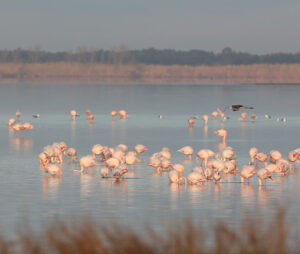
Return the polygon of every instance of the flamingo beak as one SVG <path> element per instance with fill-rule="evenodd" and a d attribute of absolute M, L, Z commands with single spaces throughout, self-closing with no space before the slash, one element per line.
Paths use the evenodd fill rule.
<path fill-rule="evenodd" d="M 62 175 L 63 174 L 62 170 L 59 169 L 58 172 L 58 174 Z"/>

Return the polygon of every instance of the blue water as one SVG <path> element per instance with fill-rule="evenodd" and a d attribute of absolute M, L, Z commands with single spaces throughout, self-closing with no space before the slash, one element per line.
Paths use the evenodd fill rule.
<path fill-rule="evenodd" d="M 49 222 L 58 216 L 64 219 L 68 219 L 74 216 L 90 216 L 101 223 L 108 223 L 116 220 L 137 229 L 143 226 L 147 222 L 158 228 L 177 219 L 192 216 L 197 220 L 204 222 L 222 219 L 233 225 L 245 214 L 251 217 L 261 216 L 268 218 L 274 213 L 278 204 L 288 207 L 288 217 L 300 226 L 300 218 L 298 212 L 300 208 L 300 178 L 298 171 L 286 177 L 276 178 L 260 189 L 255 176 L 249 185 L 242 185 L 238 176 L 224 176 L 220 184 L 207 183 L 202 186 L 186 186 L 170 185 L 166 174 L 159 176 L 155 175 L 153 169 L 146 165 L 148 157 L 165 146 L 169 147 L 173 156 L 171 160 L 175 163 L 182 163 L 186 166 L 185 175 L 198 163 L 194 161 L 184 161 L 183 155 L 175 151 L 183 146 L 190 145 L 197 151 L 203 147 L 219 151 L 218 138 L 213 132 L 223 126 L 218 120 L 209 120 L 208 128 L 204 130 L 201 119 L 196 120 L 195 129 L 187 128 L 187 119 L 192 116 L 200 116 L 232 104 L 242 104 L 256 107 L 252 112 L 258 115 L 257 122 L 237 122 L 240 112 L 227 111 L 229 117 L 224 126 L 228 131 L 227 144 L 235 148 L 237 153 L 237 161 L 240 168 L 249 162 L 248 149 L 254 145 L 264 152 L 277 149 L 286 157 L 288 152 L 300 146 L 300 120 L 299 107 L 300 85 L 253 84 L 211 85 L 186 84 L 39 84 L 0 84 L 0 204 L 0 225 L 13 231 L 17 223 L 26 218 L 36 227 Z M 132 147 L 139 143 L 146 145 L 149 149 L 144 155 L 144 161 L 134 166 L 136 177 L 132 179 L 125 179 L 117 183 L 111 179 L 101 179 L 98 171 L 101 166 L 96 166 L 89 174 L 81 175 L 72 170 L 80 167 L 66 161 L 63 166 L 63 175 L 59 177 L 50 177 L 43 173 L 39 166 L 38 156 L 44 146 L 64 140 L 68 145 L 76 148 L 80 156 L 88 155 L 93 144 L 113 146 L 123 143 Z M 14 115 L 18 108 L 22 113 L 21 122 L 30 121 L 36 126 L 34 130 L 17 135 L 7 129 L 7 120 Z M 129 119 L 111 121 L 110 111 L 124 109 L 129 113 Z M 91 109 L 96 118 L 93 124 L 86 122 L 85 109 Z M 69 114 L 70 109 L 76 109 L 81 115 L 76 121 L 71 121 Z M 276 121 L 276 117 L 286 117 L 286 123 Z M 38 112 L 42 116 L 37 120 L 30 116 Z M 272 119 L 265 119 L 264 114 L 270 114 Z M 163 115 L 162 119 L 157 118 L 159 114 Z"/>

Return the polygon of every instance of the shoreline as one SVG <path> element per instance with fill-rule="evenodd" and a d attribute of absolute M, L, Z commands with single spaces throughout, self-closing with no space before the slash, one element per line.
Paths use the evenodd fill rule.
<path fill-rule="evenodd" d="M 60 82 L 67 83 L 77 83 L 81 82 L 98 83 L 139 83 L 164 84 L 168 83 L 186 84 L 255 84 L 264 84 L 268 83 L 277 84 L 295 84 L 300 83 L 300 64 L 272 64 L 238 65 L 216 66 L 185 66 L 173 65 L 169 66 L 157 65 L 126 65 L 88 64 L 60 62 L 58 63 L 32 63 L 28 64 L 20 63 L 0 63 L 0 83 L 18 83 L 23 82 L 46 83 Z"/>

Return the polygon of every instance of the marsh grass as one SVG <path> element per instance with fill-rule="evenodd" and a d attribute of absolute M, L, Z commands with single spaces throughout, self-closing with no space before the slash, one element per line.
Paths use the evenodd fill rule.
<path fill-rule="evenodd" d="M 76 219 L 73 223 L 68 223 L 58 220 L 43 228 L 42 232 L 37 233 L 32 231 L 28 224 L 17 231 L 17 239 L 14 241 L 10 241 L 2 234 L 0 238 L 0 254 L 23 253 L 46 254 L 50 253 L 65 254 L 106 254 L 110 253 L 117 254 L 129 253 L 150 254 L 154 253 L 161 254 L 165 253 L 178 254 L 183 253 L 192 254 L 196 253 L 205 254 L 272 254 L 299 253 L 299 237 L 293 239 L 295 243 L 292 247 L 288 243 L 290 236 L 290 227 L 286 221 L 285 211 L 279 209 L 275 217 L 267 223 L 259 220 L 244 219 L 238 228 L 232 228 L 223 222 L 218 222 L 215 226 L 211 227 L 214 235 L 212 239 L 204 236 L 208 233 L 199 225 L 194 223 L 188 218 L 175 226 L 171 226 L 165 229 L 163 233 L 158 233 L 150 226 L 145 226 L 143 235 L 142 236 L 129 228 L 116 223 L 99 226 L 90 219 L 83 218 L 80 220 Z"/>
<path fill-rule="evenodd" d="M 300 64 L 265 64 L 243 65 L 207 66 L 188 66 L 174 65 L 170 66 L 156 65 L 132 64 L 123 65 L 121 64 L 104 64 L 88 63 L 64 62 L 56 63 L 0 63 L 0 82 L 17 82 L 21 81 L 44 82 L 139 82 L 151 82 L 155 83 L 174 82 L 194 82 L 213 83 L 224 82 L 229 83 L 233 82 L 252 83 L 300 83 Z"/>

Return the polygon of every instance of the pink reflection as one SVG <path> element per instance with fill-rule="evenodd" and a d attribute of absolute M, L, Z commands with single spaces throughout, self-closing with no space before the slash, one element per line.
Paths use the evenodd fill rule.
<path fill-rule="evenodd" d="M 10 144 L 11 149 L 15 150 L 16 151 L 31 151 L 33 146 L 33 140 L 30 138 L 22 138 L 17 136 L 17 137 L 10 138 L 9 142 Z"/>
<path fill-rule="evenodd" d="M 50 194 L 52 198 L 56 198 L 57 197 L 61 182 L 62 177 L 60 176 L 44 176 L 42 179 L 43 191 L 43 195 L 44 199 L 48 199 L 49 197 Z"/>

